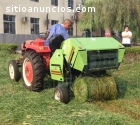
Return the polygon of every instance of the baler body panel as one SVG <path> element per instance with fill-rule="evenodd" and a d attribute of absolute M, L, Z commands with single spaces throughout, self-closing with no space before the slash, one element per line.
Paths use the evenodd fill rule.
<path fill-rule="evenodd" d="M 64 81 L 63 70 L 63 66 L 64 60 L 63 53 L 61 49 L 57 49 L 54 53 L 50 60 L 50 68 L 51 78 L 55 80 L 62 81 Z"/>
<path fill-rule="evenodd" d="M 84 67 L 83 66 L 87 65 L 87 51 L 85 50 L 81 51 L 78 51 L 78 53 L 74 63 L 73 68 L 78 70 L 82 72 Z"/>
<path fill-rule="evenodd" d="M 124 46 L 116 40 L 114 38 L 102 37 L 98 37 L 96 38 L 69 38 L 68 40 L 64 41 L 61 47 L 65 56 L 66 61 L 69 63 L 72 68 L 88 73 L 95 71 L 101 70 L 116 69 L 118 68 L 120 63 L 122 60 L 125 50 Z"/>
<path fill-rule="evenodd" d="M 83 50 L 83 48 L 79 42 L 74 38 L 71 38 L 63 42 L 61 48 L 63 51 L 63 53 L 65 56 L 66 61 L 72 66 L 70 67 L 73 67 L 75 60 L 77 56 L 79 50 Z"/>
<path fill-rule="evenodd" d="M 120 48 L 118 51 L 118 62 L 121 63 L 125 52 L 125 49 L 124 48 Z"/>
<path fill-rule="evenodd" d="M 96 37 L 98 38 L 94 37 L 96 38 L 90 37 L 92 38 L 76 38 L 76 39 L 81 45 L 82 46 L 88 51 L 89 50 L 104 50 L 115 49 L 124 48 L 123 45 L 118 42 L 118 41 L 111 37 Z"/>

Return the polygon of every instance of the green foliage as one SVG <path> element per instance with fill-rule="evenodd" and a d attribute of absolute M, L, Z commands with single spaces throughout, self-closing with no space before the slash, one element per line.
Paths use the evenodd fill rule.
<path fill-rule="evenodd" d="M 0 51 L 7 51 L 11 52 L 16 50 L 18 46 L 17 44 L 0 44 Z"/>
<path fill-rule="evenodd" d="M 116 0 L 86 0 L 85 5 L 86 9 L 88 7 L 94 7 L 96 8 L 96 12 L 86 12 L 82 13 L 81 19 L 79 23 L 78 24 L 79 28 L 82 29 L 87 28 L 91 29 L 92 27 L 97 28 L 101 28 L 99 27 L 106 28 L 108 27 L 119 31 L 122 31 L 124 26 L 125 25 L 129 25 L 131 30 L 133 34 L 133 37 L 136 38 L 140 32 L 139 28 L 140 26 L 140 6 L 140 0 L 122 0 L 124 1 Z"/>
<path fill-rule="evenodd" d="M 132 47 L 126 47 L 125 52 L 126 53 L 135 53 L 136 55 L 136 53 L 140 54 L 140 46 L 134 46 Z"/>

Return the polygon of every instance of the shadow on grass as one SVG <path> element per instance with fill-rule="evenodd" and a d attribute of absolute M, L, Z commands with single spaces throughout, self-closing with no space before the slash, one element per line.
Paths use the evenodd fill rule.
<path fill-rule="evenodd" d="M 117 99 L 118 98 L 119 99 L 120 98 L 124 98 L 125 94 L 127 90 L 128 85 L 127 81 L 117 76 L 114 77 L 117 87 L 118 91 Z"/>
<path fill-rule="evenodd" d="M 47 89 L 54 88 L 58 85 L 58 81 L 52 80 L 50 76 L 47 76 L 44 80 L 44 90 Z"/>

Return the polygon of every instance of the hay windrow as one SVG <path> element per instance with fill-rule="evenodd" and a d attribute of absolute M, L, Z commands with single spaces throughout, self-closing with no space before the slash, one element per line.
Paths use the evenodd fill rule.
<path fill-rule="evenodd" d="M 93 77 L 89 76 L 83 76 L 83 77 L 81 76 L 77 78 L 74 82 L 73 89 L 75 97 L 75 99 L 76 99 L 81 102 L 86 102 L 84 101 L 91 100 L 89 101 L 94 100 L 92 101 L 101 100 L 109 100 L 116 99 L 117 94 L 117 90 L 115 81 L 113 77 L 108 75 L 104 75 L 106 76 Z"/>

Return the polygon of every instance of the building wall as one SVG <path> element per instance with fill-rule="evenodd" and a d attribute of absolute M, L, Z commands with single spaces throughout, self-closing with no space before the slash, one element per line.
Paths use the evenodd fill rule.
<path fill-rule="evenodd" d="M 52 7 L 56 7 L 56 11 L 59 8 L 63 7 L 67 8 L 68 6 L 68 0 L 58 0 L 58 3 L 59 7 L 55 6 L 51 5 L 51 0 L 39 0 L 39 2 L 36 2 L 28 0 L 9 0 L 3 1 L 5 0 L 0 0 L 0 33 L 3 33 L 4 29 L 3 24 L 3 14 L 11 15 L 15 15 L 16 16 L 15 20 L 16 26 L 16 34 L 31 34 L 30 31 L 30 19 L 28 23 L 23 23 L 21 20 L 21 18 L 25 16 L 26 17 L 39 18 L 39 26 L 40 32 L 42 32 L 46 31 L 46 24 L 43 22 L 45 21 L 47 12 L 45 10 L 45 12 L 12 12 L 12 5 L 15 6 L 19 7 L 20 4 L 20 9 L 22 9 L 22 7 L 26 7 L 27 10 L 30 6 L 31 8 L 38 7 L 50 7 L 50 10 Z M 56 20 L 60 21 L 57 23 L 62 23 L 64 19 L 69 18 L 67 19 L 71 19 L 71 16 L 73 16 L 73 9 L 72 12 L 48 12 L 48 16 L 49 20 Z M 81 0 L 74 0 L 74 7 L 75 9 L 76 5 L 81 3 Z M 6 12 L 6 7 L 10 7 L 11 12 Z M 75 25 L 73 31 L 75 36 Z M 81 33 L 80 31 L 78 35 L 81 35 Z M 49 28 L 51 25 L 52 24 L 49 24 Z M 18 11 L 18 9 L 16 10 Z"/>
<path fill-rule="evenodd" d="M 51 4 L 51 0 L 39 0 L 39 2 L 35 2 L 30 0 L 0 0 L 0 39 L 0 43 L 4 43 L 6 42 L 11 43 L 15 43 L 20 45 L 23 41 L 30 39 L 34 39 L 38 36 L 35 34 L 31 34 L 31 29 L 30 18 L 39 18 L 39 32 L 46 32 L 47 26 L 44 22 L 45 22 L 47 13 L 46 11 L 44 12 L 34 12 L 34 7 L 38 7 L 40 9 L 39 7 L 41 7 L 45 9 L 46 7 L 50 7 L 51 10 L 54 7 L 56 7 L 56 10 L 60 9 L 61 7 L 65 7 L 65 10 L 68 6 L 68 0 L 58 0 L 58 3 L 59 7 L 52 5 Z M 16 33 L 14 34 L 4 33 L 3 16 L 3 14 L 10 15 L 14 15 L 15 17 L 15 23 Z M 58 23 L 62 23 L 64 19 L 68 18 L 69 20 L 74 14 L 73 9 L 72 12 L 52 12 L 48 12 L 48 19 L 51 20 L 58 20 Z M 83 0 L 73 0 L 74 4 L 74 9 L 75 9 L 77 4 L 81 4 L 82 3 L 81 1 Z M 74 20 L 73 23 L 73 36 L 76 36 L 76 24 Z M 27 23 L 23 23 L 21 19 L 23 18 L 21 17 L 29 17 L 29 21 Z M 82 36 L 83 31 L 82 31 L 77 28 L 77 36 Z M 14 9 L 12 13 L 12 7 L 16 7 L 14 6 L 19 7 L 17 10 L 18 12 L 14 12 L 16 11 Z M 27 11 L 25 12 L 24 13 L 21 9 L 24 7 L 25 7 Z M 100 34 L 100 32 L 98 29 L 96 32 L 96 36 Z M 28 12 L 29 7 L 31 7 L 33 12 Z M 6 8 L 9 7 L 10 11 L 11 12 L 6 12 Z M 51 23 L 49 23 L 47 28 L 51 27 Z M 20 8 L 20 12 L 19 12 L 19 8 Z"/>

